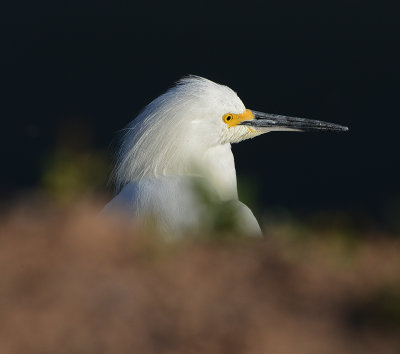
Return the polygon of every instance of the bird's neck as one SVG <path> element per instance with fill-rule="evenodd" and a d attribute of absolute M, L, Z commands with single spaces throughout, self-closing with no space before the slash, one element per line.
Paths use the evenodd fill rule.
<path fill-rule="evenodd" d="M 200 173 L 219 195 L 221 200 L 227 200 L 238 199 L 236 173 L 234 159 L 231 149 L 231 144 L 225 144 L 223 145 L 218 145 L 207 149 L 202 155 L 199 161 L 200 167 Z"/>

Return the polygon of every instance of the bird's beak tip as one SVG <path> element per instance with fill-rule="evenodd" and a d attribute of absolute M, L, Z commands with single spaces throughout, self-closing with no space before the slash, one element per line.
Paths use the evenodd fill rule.
<path fill-rule="evenodd" d="M 336 129 L 332 129 L 333 132 L 345 132 L 349 131 L 349 128 L 346 126 L 336 125 Z"/>

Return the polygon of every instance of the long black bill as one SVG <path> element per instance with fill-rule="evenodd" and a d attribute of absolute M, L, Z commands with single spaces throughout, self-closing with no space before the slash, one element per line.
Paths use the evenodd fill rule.
<path fill-rule="evenodd" d="M 241 122 L 241 125 L 244 125 L 268 131 L 330 131 L 338 132 L 347 131 L 348 127 L 326 122 L 295 117 L 291 117 L 273 114 L 269 114 L 255 111 L 252 111 L 254 115 L 254 119 Z"/>

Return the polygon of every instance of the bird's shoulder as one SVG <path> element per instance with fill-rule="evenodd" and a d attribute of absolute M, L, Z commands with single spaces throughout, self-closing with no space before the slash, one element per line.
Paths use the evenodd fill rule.
<path fill-rule="evenodd" d="M 155 216 L 160 227 L 168 233 L 189 230 L 213 229 L 221 223 L 221 217 L 228 217 L 227 223 L 234 226 L 233 230 L 245 234 L 259 236 L 261 232 L 259 225 L 252 211 L 243 203 L 236 199 L 224 202 L 219 199 L 216 193 L 205 179 L 191 176 L 163 176 L 152 178 L 144 178 L 139 181 L 128 183 L 104 208 L 103 212 L 117 212 L 122 215 L 144 217 Z"/>

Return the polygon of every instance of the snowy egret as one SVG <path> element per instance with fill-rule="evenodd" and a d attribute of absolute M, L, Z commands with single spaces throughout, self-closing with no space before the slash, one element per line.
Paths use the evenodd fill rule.
<path fill-rule="evenodd" d="M 241 232 L 253 235 L 260 235 L 261 231 L 258 222 L 249 208 L 238 200 L 236 173 L 231 144 L 272 131 L 347 131 L 347 127 L 321 121 L 263 113 L 247 109 L 234 91 L 228 87 L 197 76 L 189 76 L 182 79 L 173 87 L 147 105 L 139 115 L 127 127 L 124 132 L 113 175 L 119 194 L 106 205 L 103 212 L 122 210 L 133 216 L 141 218 L 152 216 L 162 231 L 169 235 L 181 235 L 187 231 L 207 226 L 211 221 L 208 202 L 199 196 L 197 185 L 201 185 L 214 203 L 229 206 L 229 217 L 238 227 Z"/>

